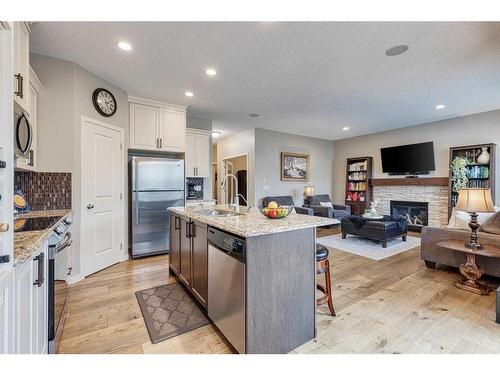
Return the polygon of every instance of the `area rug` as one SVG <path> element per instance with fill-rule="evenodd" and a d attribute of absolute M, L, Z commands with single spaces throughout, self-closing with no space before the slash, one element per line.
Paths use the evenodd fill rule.
<path fill-rule="evenodd" d="M 378 261 L 415 248 L 419 246 L 421 242 L 420 238 L 408 236 L 406 242 L 403 242 L 401 238 L 388 241 L 387 248 L 383 248 L 380 242 L 376 242 L 371 240 L 360 237 L 348 235 L 346 239 L 342 239 L 340 234 L 318 238 L 317 242 L 325 246 L 372 259 Z"/>
<path fill-rule="evenodd" d="M 178 283 L 173 283 L 139 291 L 135 293 L 152 343 L 154 344 L 184 333 L 203 326 L 209 323 L 205 315 Z"/>

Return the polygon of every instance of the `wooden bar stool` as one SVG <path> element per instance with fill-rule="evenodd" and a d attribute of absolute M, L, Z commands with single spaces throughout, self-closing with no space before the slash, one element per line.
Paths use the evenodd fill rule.
<path fill-rule="evenodd" d="M 316 244 L 316 262 L 317 274 L 325 274 L 325 287 L 317 282 L 316 288 L 323 293 L 323 296 L 317 299 L 317 306 L 327 303 L 332 316 L 336 316 L 332 300 L 332 293 L 330 275 L 330 269 L 328 257 L 329 253 L 328 249 L 324 246 L 320 244 Z"/>

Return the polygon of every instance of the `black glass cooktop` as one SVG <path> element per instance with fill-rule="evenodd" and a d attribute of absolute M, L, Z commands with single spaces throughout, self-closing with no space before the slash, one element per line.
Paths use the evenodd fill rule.
<path fill-rule="evenodd" d="M 37 230 L 42 230 L 46 229 L 50 227 L 60 220 L 62 216 L 54 216 L 52 217 L 44 217 L 32 218 L 18 219 L 14 220 L 14 232 L 32 231 Z"/>

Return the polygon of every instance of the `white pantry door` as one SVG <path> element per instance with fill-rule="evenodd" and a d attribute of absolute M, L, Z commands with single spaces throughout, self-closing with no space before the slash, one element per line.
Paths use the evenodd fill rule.
<path fill-rule="evenodd" d="M 89 275 L 116 263 L 120 261 L 122 257 L 124 220 L 123 215 L 124 158 L 123 149 L 123 130 L 86 117 L 82 117 L 82 133 L 81 216 L 82 227 L 81 248 L 84 275 Z"/>

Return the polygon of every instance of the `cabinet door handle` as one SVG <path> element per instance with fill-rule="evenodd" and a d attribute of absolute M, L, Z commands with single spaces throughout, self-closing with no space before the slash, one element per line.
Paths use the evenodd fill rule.
<path fill-rule="evenodd" d="M 37 261 L 38 270 L 37 279 L 37 280 L 32 284 L 38 286 L 36 287 L 40 287 L 43 285 L 44 281 L 44 261 L 45 253 L 41 253 L 32 260 Z"/>
<path fill-rule="evenodd" d="M 162 138 L 160 138 L 159 141 L 160 147 L 159 147 L 161 150 L 162 146 Z"/>
<path fill-rule="evenodd" d="M 195 227 L 194 222 L 191 222 L 190 224 L 191 228 L 190 231 L 190 235 L 191 237 L 195 237 Z"/>
<path fill-rule="evenodd" d="M 174 228 L 175 230 L 179 230 L 180 228 L 179 222 L 180 223 L 179 217 L 175 216 L 174 219 Z"/>
<path fill-rule="evenodd" d="M 17 91 L 13 92 L 22 99 L 23 97 L 23 77 L 20 73 L 13 75 L 16 77 L 17 85 Z"/>

